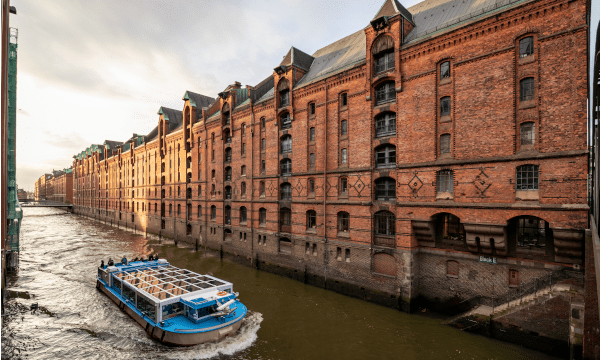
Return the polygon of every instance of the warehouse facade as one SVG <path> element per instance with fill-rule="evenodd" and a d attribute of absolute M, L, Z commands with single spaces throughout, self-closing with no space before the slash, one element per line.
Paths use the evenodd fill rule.
<path fill-rule="evenodd" d="M 74 212 L 221 251 L 262 268 L 345 293 L 409 310 L 416 299 L 447 306 L 478 297 L 499 296 L 518 285 L 567 270 L 576 277 L 583 260 L 584 232 L 587 227 L 587 160 L 586 123 L 588 2 L 551 0 L 485 1 L 425 1 L 407 9 L 395 0 L 387 0 L 368 26 L 309 55 L 292 47 L 270 76 L 256 86 L 228 85 L 216 98 L 185 91 L 182 109 L 159 108 L 157 127 L 147 135 L 134 134 L 130 139 L 93 145 L 74 157 Z"/>

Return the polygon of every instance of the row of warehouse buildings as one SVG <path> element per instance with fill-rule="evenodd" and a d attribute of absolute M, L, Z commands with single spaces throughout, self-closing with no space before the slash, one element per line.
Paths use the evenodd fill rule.
<path fill-rule="evenodd" d="M 185 91 L 180 109 L 159 107 L 156 127 L 146 135 L 134 134 L 127 141 L 107 141 L 92 145 L 75 156 L 72 168 L 73 212 L 214 250 L 225 256 L 313 284 L 409 311 L 421 303 L 443 310 L 476 299 L 481 303 L 508 296 L 517 288 L 532 287 L 541 280 L 567 278 L 582 283 L 585 245 L 584 233 L 588 226 L 588 155 L 586 117 L 589 1 L 584 0 L 424 1 L 406 10 L 397 0 L 386 0 L 370 25 L 309 55 L 293 46 L 269 75 L 255 86 L 232 83 L 215 97 Z"/>
<path fill-rule="evenodd" d="M 70 168 L 64 170 L 52 171 L 52 173 L 42 175 L 35 183 L 34 198 L 36 201 L 43 200 L 47 200 L 71 204 L 73 203 L 73 170 Z"/>

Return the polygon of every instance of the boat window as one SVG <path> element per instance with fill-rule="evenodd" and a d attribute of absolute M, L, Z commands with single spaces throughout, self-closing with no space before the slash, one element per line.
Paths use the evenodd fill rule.
<path fill-rule="evenodd" d="M 113 277 L 113 287 L 120 295 L 121 291 L 121 288 L 122 284 L 121 280 L 116 277 Z"/>
<path fill-rule="evenodd" d="M 123 297 L 124 297 L 132 301 L 135 301 L 135 291 L 131 289 L 127 286 L 123 286 L 123 290 L 122 293 Z"/>
<path fill-rule="evenodd" d="M 144 315 L 148 316 L 151 320 L 155 321 L 156 320 L 156 316 L 155 312 L 156 312 L 154 303 L 151 301 L 140 295 L 139 294 L 137 303 L 137 307 Z"/>
<path fill-rule="evenodd" d="M 163 320 L 181 314 L 183 311 L 183 306 L 181 303 L 177 302 L 172 304 L 162 306 L 162 318 Z"/>

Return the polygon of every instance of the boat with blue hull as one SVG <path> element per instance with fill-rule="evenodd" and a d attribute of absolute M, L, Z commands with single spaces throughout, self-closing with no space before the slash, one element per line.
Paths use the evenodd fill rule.
<path fill-rule="evenodd" d="M 155 258 L 148 260 L 128 262 L 125 257 L 119 265 L 110 260 L 106 266 L 103 262 L 98 268 L 97 287 L 143 327 L 149 336 L 165 344 L 179 346 L 190 346 L 206 342 L 218 341 L 224 337 L 237 332 L 248 310 L 238 299 L 238 293 L 233 293 L 233 284 L 209 275 L 203 275 L 184 269 L 180 269 L 171 265 L 164 259 Z"/>

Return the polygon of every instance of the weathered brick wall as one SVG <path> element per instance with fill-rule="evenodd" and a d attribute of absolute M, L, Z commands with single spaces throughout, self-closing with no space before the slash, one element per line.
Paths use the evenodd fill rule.
<path fill-rule="evenodd" d="M 564 2 L 543 0 L 521 6 L 435 36 L 400 46 L 400 25 L 396 16 L 383 31 L 366 28 L 366 61 L 297 89 L 291 88 L 290 106 L 281 107 L 278 97 L 235 107 L 234 91 L 240 88 L 239 82 L 231 86 L 210 108 L 198 109 L 185 99 L 180 127 L 168 132 L 169 122 L 175 121 L 168 109 L 159 111 L 159 137 L 126 151 L 118 150 L 106 160 L 95 154 L 74 162 L 75 211 L 83 214 L 232 254 L 234 258 L 251 259 L 260 267 L 352 295 L 398 305 L 418 296 L 445 301 L 451 298 L 464 299 L 506 287 L 507 270 L 518 267 L 524 281 L 560 268 L 571 269 L 584 259 L 576 255 L 561 264 L 553 254 L 544 257 L 517 253 L 514 234 L 508 234 L 508 256 L 494 249 L 488 254 L 499 259 L 497 267 L 477 262 L 478 253 L 464 244 L 448 245 L 435 241 L 436 250 L 427 250 L 415 234 L 414 221 L 434 221 L 441 212 L 456 215 L 463 225 L 493 225 L 510 229 L 512 218 L 531 215 L 547 221 L 550 229 L 576 235 L 587 226 L 586 183 L 587 167 L 585 111 L 586 87 L 585 1 Z M 381 74 L 373 74 L 372 44 L 383 35 L 392 37 L 395 45 L 395 68 Z M 516 167 L 528 164 L 539 166 L 540 189 L 522 200 L 516 190 Z M 387 245 L 374 244 L 374 213 L 386 209 L 394 214 L 396 231 Z M 374 118 L 383 112 L 396 113 L 396 135 L 377 137 Z M 396 147 L 396 167 L 377 169 L 374 149 L 386 143 Z M 395 201 L 378 201 L 375 197 L 375 181 L 384 176 L 395 180 Z M 453 170 L 453 192 L 451 198 L 437 198 L 436 171 Z M 384 81 L 395 81 L 395 101 L 376 106 L 374 89 Z M 528 149 L 520 147 L 520 125 L 525 122 L 535 123 L 535 147 Z M 525 77 L 534 77 L 535 98 L 526 103 L 519 100 L 519 81 Z M 534 36 L 534 54 L 520 59 L 518 41 L 525 36 Z M 273 73 L 275 86 L 284 78 L 294 83 L 303 72 L 291 65 L 284 74 Z M 441 156 L 440 135 L 451 134 L 451 154 Z M 338 213 L 350 213 L 349 232 L 338 231 Z M 440 98 L 451 97 L 451 116 L 440 117 Z M 459 278 L 447 278 L 447 260 L 459 262 Z M 292 176 L 282 177 L 279 162 L 288 157 L 292 162 Z M 281 227 L 280 208 L 291 208 L 291 227 Z M 282 154 L 280 145 L 283 135 L 292 135 L 292 153 Z M 440 63 L 450 60 L 451 78 L 440 80 Z M 281 115 L 287 110 L 293 119 L 291 129 L 282 129 Z M 281 184 L 290 183 L 292 200 L 281 200 Z M 307 229 L 307 211 L 316 211 L 316 229 Z M 231 125 L 225 125 L 224 111 L 227 103 L 231 112 Z M 240 222 L 240 207 L 247 208 L 247 222 Z M 341 179 L 347 179 L 348 194 L 341 194 Z M 341 134 L 341 121 L 348 121 L 348 135 Z M 259 222 L 259 209 L 266 209 L 266 223 Z M 347 149 L 348 163 L 341 162 L 341 149 Z M 280 248 L 280 238 L 290 239 L 291 244 Z M 340 94 L 347 94 L 348 104 L 343 107 Z M 315 141 L 310 141 L 310 128 L 315 127 Z M 225 149 L 231 148 L 231 160 L 226 161 Z M 315 184 L 314 195 L 308 191 L 311 179 Z M 315 154 L 315 166 L 310 168 L 310 154 Z M 225 220 L 228 206 L 231 210 L 230 224 Z M 229 200 L 225 195 L 228 185 L 233 189 Z M 315 115 L 309 114 L 310 104 L 315 103 Z M 229 166 L 232 180 L 224 179 Z"/>

